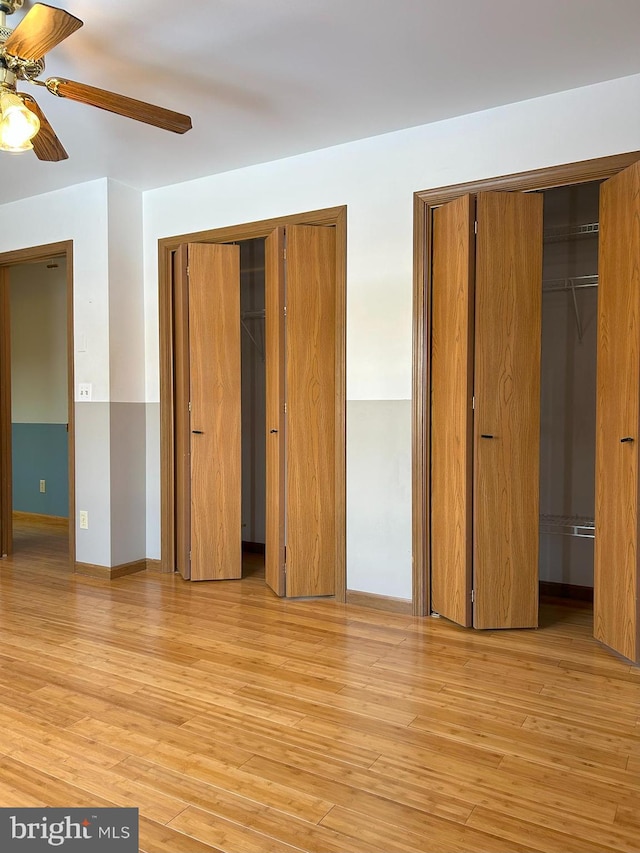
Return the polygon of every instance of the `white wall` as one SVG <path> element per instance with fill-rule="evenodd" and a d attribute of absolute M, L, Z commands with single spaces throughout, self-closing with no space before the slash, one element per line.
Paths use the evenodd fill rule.
<path fill-rule="evenodd" d="M 640 112 L 632 106 L 640 102 L 640 76 L 635 76 L 290 158 L 144 193 L 144 249 L 148 402 L 158 402 L 157 242 L 159 238 L 344 204 L 348 205 L 347 396 L 349 401 L 398 401 L 397 412 L 385 405 L 383 430 L 370 420 L 357 417 L 348 421 L 348 443 L 351 448 L 367 448 L 368 459 L 358 458 L 352 475 L 348 458 L 348 588 L 408 598 L 411 594 L 411 526 L 409 446 L 393 447 L 394 459 L 404 460 L 401 471 L 379 462 L 389 457 L 388 435 L 410 444 L 408 400 L 411 394 L 413 193 L 418 190 L 640 149 Z M 157 471 L 159 456 L 149 457 L 149 502 L 147 551 L 150 557 L 159 554 Z M 377 468 L 381 469 L 374 491 L 363 473 Z M 389 529 L 388 518 L 404 520 Z M 393 431 L 388 417 L 399 420 Z M 368 430 L 366 435 L 355 435 L 353 430 Z M 157 434 L 157 424 L 147 426 Z"/>
<path fill-rule="evenodd" d="M 142 193 L 115 181 L 109 180 L 108 185 L 109 331 L 110 377 L 110 392 L 109 397 L 110 401 L 145 403 L 145 352 L 144 301 L 142 255 L 140 248 L 142 240 Z"/>
<path fill-rule="evenodd" d="M 109 431 L 111 514 L 111 533 L 110 566 L 118 566 L 144 559 L 146 548 L 146 460 L 145 353 L 144 296 L 142 266 L 142 193 L 110 179 L 108 186 L 109 325 L 110 383 Z"/>
<path fill-rule="evenodd" d="M 67 363 L 67 296 L 66 261 L 57 258 L 55 268 L 48 269 L 48 263 L 22 264 L 10 269 L 11 294 L 10 314 L 11 320 L 11 387 L 12 421 L 22 423 L 66 424 L 68 420 Z"/>

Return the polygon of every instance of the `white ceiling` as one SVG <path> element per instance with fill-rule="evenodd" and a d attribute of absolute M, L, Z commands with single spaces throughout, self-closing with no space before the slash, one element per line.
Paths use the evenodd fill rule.
<path fill-rule="evenodd" d="M 49 0 L 82 19 L 85 26 L 49 53 L 44 76 L 63 76 L 191 114 L 194 128 L 183 137 L 54 96 L 25 83 L 20 87 L 35 95 L 70 156 L 64 163 L 40 163 L 32 152 L 15 156 L 0 152 L 0 204 L 106 175 L 140 189 L 148 189 L 610 79 L 640 72 L 640 0 L 189 0 L 183 4 L 173 0 Z M 34 3 L 26 0 L 23 10 L 6 19 L 13 28 Z"/>

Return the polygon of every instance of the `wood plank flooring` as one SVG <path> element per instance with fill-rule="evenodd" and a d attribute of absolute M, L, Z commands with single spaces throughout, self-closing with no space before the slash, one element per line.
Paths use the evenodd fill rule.
<path fill-rule="evenodd" d="M 258 571 L 240 581 L 196 584 L 149 572 L 109 582 L 68 573 L 64 535 L 52 528 L 20 530 L 15 555 L 0 562 L 0 806 L 139 806 L 143 853 L 383 853 L 471 853 L 640 851 L 640 671 L 603 650 L 591 637 L 591 610 L 547 605 L 538 631 L 475 632 L 459 629 L 442 620 L 418 619 L 325 601 L 284 602 L 269 593 Z"/>

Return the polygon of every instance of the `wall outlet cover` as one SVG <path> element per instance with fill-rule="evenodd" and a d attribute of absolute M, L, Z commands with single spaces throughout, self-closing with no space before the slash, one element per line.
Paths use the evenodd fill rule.
<path fill-rule="evenodd" d="M 87 402 L 92 400 L 92 383 L 79 383 L 78 389 L 79 393 L 78 396 L 80 401 L 84 401 Z"/>

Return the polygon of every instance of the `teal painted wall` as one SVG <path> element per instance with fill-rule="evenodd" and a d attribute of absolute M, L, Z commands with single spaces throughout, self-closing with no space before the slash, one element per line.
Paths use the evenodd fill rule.
<path fill-rule="evenodd" d="M 68 489 L 68 434 L 65 424 L 23 423 L 13 423 L 12 427 L 13 509 L 16 511 L 63 517 L 68 517 L 69 498 Z M 46 480 L 46 493 L 40 493 L 40 479 Z"/>

